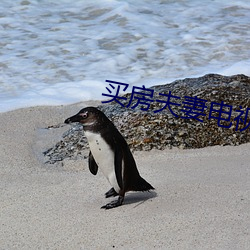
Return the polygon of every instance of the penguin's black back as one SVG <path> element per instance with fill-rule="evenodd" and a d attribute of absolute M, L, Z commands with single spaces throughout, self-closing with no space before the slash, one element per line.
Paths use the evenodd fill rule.
<path fill-rule="evenodd" d="M 122 154 L 124 162 L 123 184 L 124 184 L 125 191 L 147 191 L 151 189 L 154 189 L 148 182 L 141 177 L 137 168 L 136 163 L 128 145 L 125 139 L 124 138 L 111 121 L 107 118 L 109 120 L 109 124 L 108 129 L 103 129 L 101 132 L 102 137 L 104 138 L 111 147 L 114 152 L 116 147 L 119 147 L 121 151 L 122 149 Z"/>

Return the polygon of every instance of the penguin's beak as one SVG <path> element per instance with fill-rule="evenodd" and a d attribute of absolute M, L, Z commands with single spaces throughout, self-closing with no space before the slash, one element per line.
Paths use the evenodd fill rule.
<path fill-rule="evenodd" d="M 75 115 L 66 119 L 64 122 L 64 123 L 68 124 L 76 122 L 80 122 L 81 118 L 78 114 L 76 115 Z"/>

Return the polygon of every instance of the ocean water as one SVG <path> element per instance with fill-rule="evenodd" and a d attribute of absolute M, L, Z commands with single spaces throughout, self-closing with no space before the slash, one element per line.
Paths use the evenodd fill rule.
<path fill-rule="evenodd" d="M 135 86 L 163 84 L 178 79 L 203 75 L 209 73 L 218 73 L 228 75 L 242 73 L 250 76 L 250 0 L 155 0 L 127 1 L 119 0 L 98 0 L 94 1 L 82 0 L 62 0 L 58 1 L 46 0 L 1 0 L 0 7 L 0 113 L 19 108 L 40 105 L 56 105 L 67 104 L 87 100 L 98 100 L 103 99 L 102 93 L 107 93 L 105 79 L 128 83 L 130 87 Z"/>

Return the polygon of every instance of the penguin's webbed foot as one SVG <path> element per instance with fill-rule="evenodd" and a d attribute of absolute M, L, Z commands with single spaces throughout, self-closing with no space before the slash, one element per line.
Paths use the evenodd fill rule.
<path fill-rule="evenodd" d="M 113 201 L 101 207 L 103 209 L 109 209 L 117 207 L 122 205 L 124 198 L 125 197 L 119 196 L 118 200 Z"/>
<path fill-rule="evenodd" d="M 112 188 L 107 192 L 106 191 L 105 196 L 106 198 L 113 197 L 117 196 L 119 194 L 114 190 L 116 189 Z"/>

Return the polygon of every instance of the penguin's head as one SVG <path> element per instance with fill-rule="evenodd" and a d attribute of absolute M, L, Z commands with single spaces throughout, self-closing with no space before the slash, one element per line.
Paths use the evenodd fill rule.
<path fill-rule="evenodd" d="M 75 115 L 66 119 L 65 122 L 67 124 L 78 122 L 82 124 L 85 128 L 90 127 L 101 125 L 103 122 L 104 121 L 109 119 L 101 112 L 101 111 L 94 107 L 87 107 L 81 110 Z"/>

